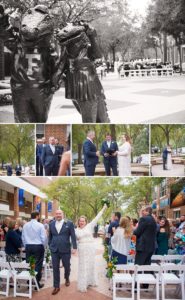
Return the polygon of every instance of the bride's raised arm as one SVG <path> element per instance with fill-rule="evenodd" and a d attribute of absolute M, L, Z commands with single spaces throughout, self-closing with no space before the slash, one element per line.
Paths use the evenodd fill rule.
<path fill-rule="evenodd" d="M 97 215 L 89 224 L 93 230 L 94 228 L 94 227 L 98 222 L 99 220 L 102 216 L 104 212 L 107 208 L 107 205 L 105 204 L 102 209 Z"/>

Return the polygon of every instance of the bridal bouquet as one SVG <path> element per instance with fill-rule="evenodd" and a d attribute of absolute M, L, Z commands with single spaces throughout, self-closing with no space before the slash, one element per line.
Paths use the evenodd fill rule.
<path fill-rule="evenodd" d="M 103 199 L 101 200 L 101 204 L 103 207 L 106 203 L 107 207 L 110 207 L 110 201 L 107 199 Z"/>

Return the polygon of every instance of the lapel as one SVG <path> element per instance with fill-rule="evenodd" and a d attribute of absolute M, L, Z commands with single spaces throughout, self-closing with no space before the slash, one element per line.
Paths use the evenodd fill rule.
<path fill-rule="evenodd" d="M 54 228 L 56 232 L 58 235 L 63 231 L 66 226 L 67 220 L 66 222 L 65 218 L 63 224 L 59 233 L 58 232 L 56 228 L 56 220 L 54 223 Z"/>

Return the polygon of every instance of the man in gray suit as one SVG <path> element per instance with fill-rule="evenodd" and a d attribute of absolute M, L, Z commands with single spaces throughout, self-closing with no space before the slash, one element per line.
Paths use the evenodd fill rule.
<path fill-rule="evenodd" d="M 73 223 L 71 221 L 64 219 L 63 211 L 59 210 L 57 210 L 55 214 L 55 221 L 51 222 L 49 226 L 49 241 L 48 241 L 51 253 L 52 259 L 53 269 L 54 285 L 54 289 L 52 293 L 52 295 L 53 295 L 57 294 L 60 290 L 60 261 L 61 259 L 64 267 L 65 286 L 69 286 L 70 284 L 69 278 L 70 274 L 70 265 L 71 253 L 75 254 L 77 248 L 75 232 Z M 70 240 L 71 239 L 73 250 L 71 251 L 71 247 Z"/>

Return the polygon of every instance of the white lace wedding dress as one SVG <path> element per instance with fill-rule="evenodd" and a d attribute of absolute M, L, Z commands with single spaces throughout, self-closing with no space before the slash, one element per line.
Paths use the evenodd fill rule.
<path fill-rule="evenodd" d="M 166 149 L 168 150 L 167 161 L 167 162 L 166 166 L 167 170 L 172 170 L 173 167 L 172 162 L 172 157 L 171 150 L 170 149 Z"/>
<path fill-rule="evenodd" d="M 82 229 L 78 228 L 76 230 L 76 236 L 78 243 L 78 260 L 79 258 L 78 267 L 78 283 L 77 281 L 78 290 L 82 292 L 86 292 L 89 285 L 90 286 L 96 286 L 97 284 L 95 269 L 95 257 L 96 253 L 95 240 L 93 237 L 94 228 L 101 217 L 106 208 L 107 207 L 104 207 L 93 220 L 89 223 L 83 228 Z"/>
<path fill-rule="evenodd" d="M 118 156 L 118 160 L 119 176 L 131 176 L 131 146 L 129 142 L 126 142 L 119 147 Z"/>

